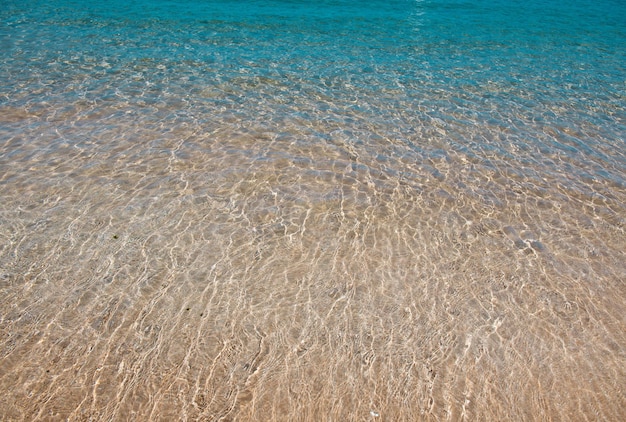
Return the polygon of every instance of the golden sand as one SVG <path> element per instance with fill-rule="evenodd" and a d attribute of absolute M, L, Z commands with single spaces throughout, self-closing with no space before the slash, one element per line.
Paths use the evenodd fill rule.
<path fill-rule="evenodd" d="M 47 153 L 22 147 L 20 156 L 3 161 L 0 183 L 0 420 L 265 421 L 543 421 L 624 420 L 626 416 L 626 238 L 624 232 L 626 193 L 623 187 L 596 180 L 533 179 L 503 160 L 486 165 L 454 152 L 419 163 L 368 156 L 367 151 L 332 144 L 316 146 L 221 132 L 203 135 L 190 131 L 170 137 L 177 141 L 125 144 L 108 131 L 109 148 L 93 155 L 88 147 L 69 145 Z M 158 139 L 146 131 L 144 139 Z"/>

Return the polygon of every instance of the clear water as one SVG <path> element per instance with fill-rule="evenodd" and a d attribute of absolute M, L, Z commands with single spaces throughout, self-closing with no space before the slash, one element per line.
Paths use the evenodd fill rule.
<path fill-rule="evenodd" d="M 626 405 L 626 144 L 626 3 L 616 0 L 539 0 L 241 1 L 181 0 L 71 1 L 3 0 L 0 17 L 0 420 L 624 420 Z"/>

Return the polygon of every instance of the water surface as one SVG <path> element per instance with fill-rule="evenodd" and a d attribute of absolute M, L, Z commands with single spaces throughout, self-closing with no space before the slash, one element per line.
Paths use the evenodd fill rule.
<path fill-rule="evenodd" d="M 624 420 L 626 368 L 626 8 L 621 1 L 407 1 L 113 1 L 109 2 L 6 0 L 0 12 L 0 414 L 1 420 L 616 420 Z"/>

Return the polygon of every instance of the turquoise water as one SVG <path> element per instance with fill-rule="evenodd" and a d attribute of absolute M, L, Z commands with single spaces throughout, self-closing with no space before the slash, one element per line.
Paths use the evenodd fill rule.
<path fill-rule="evenodd" d="M 533 1 L 524 3 L 475 1 L 309 2 L 253 1 L 249 2 L 173 1 L 73 2 L 68 1 L 40 2 L 8 2 L 2 13 L 2 63 L 0 83 L 3 107 L 28 109 L 43 116 L 83 104 L 88 109 L 122 103 L 148 120 L 177 119 L 210 126 L 231 118 L 257 120 L 271 132 L 280 132 L 288 120 L 294 138 L 305 138 L 310 142 L 327 142 L 332 129 L 343 131 L 346 142 L 361 144 L 374 151 L 398 140 L 400 149 L 390 153 L 420 160 L 434 153 L 428 145 L 437 142 L 437 148 L 481 156 L 486 152 L 510 158 L 515 168 L 537 165 L 538 171 L 597 178 L 624 186 L 624 81 L 626 57 L 626 7 L 619 1 L 576 2 Z M 429 133 L 435 126 L 447 134 Z M 14 129 L 28 131 L 32 125 Z"/>
<path fill-rule="evenodd" d="M 73 1 L 3 0 L 0 10 L 0 399 L 1 420 L 486 420 L 624 420 L 626 345 L 626 3 L 619 0 L 533 0 L 243 1 L 179 0 Z"/>

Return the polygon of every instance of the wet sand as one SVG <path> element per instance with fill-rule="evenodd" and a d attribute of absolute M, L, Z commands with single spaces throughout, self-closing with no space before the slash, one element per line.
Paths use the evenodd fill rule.
<path fill-rule="evenodd" d="M 129 121 L 91 132 L 94 137 L 53 146 L 44 138 L 28 143 L 19 137 L 7 137 L 0 178 L 0 420 L 92 420 L 399 421 L 403 420 L 618 421 L 626 418 L 626 238 L 624 232 L 626 193 L 622 185 L 595 178 L 567 180 L 487 154 L 477 156 L 428 146 L 432 154 L 421 161 L 404 160 L 393 142 L 379 155 L 362 146 L 339 142 L 311 143 L 252 130 L 207 132 L 183 125 L 166 132 L 140 125 L 132 128 L 135 143 L 127 138 Z"/>

